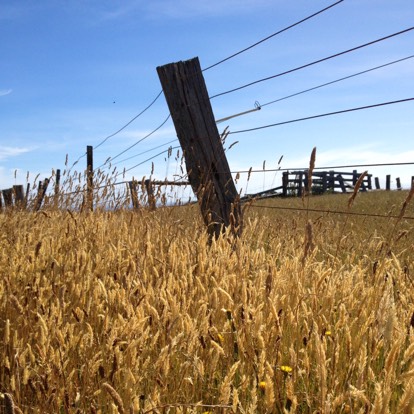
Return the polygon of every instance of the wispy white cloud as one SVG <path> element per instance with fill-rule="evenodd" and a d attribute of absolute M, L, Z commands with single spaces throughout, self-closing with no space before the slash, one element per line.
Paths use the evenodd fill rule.
<path fill-rule="evenodd" d="M 2 146 L 4 147 L 0 147 L 0 161 L 3 161 L 7 159 L 32 151 L 32 148 L 26 147 L 8 147 Z"/>
<path fill-rule="evenodd" d="M 103 11 L 100 16 L 100 21 L 107 21 L 119 19 L 129 15 L 135 11 L 140 6 L 140 2 L 132 2 L 130 3 L 121 5 L 121 6 L 108 10 Z"/>
<path fill-rule="evenodd" d="M 16 3 L 14 4 L 4 4 L 0 6 L 0 20 L 8 20 L 15 19 L 23 15 L 27 6 L 20 5 Z"/>
<path fill-rule="evenodd" d="M 5 96 L 10 94 L 14 91 L 11 89 L 0 89 L 0 96 Z"/>
<path fill-rule="evenodd" d="M 169 0 L 160 0 L 147 3 L 148 10 L 153 16 L 157 16 L 173 18 L 186 18 L 202 16 L 204 17 L 234 15 L 242 14 L 266 6 L 274 5 L 274 2 L 267 0 L 226 0 L 225 2 L 221 0 L 200 1 L 182 0 L 177 0 L 173 1 Z"/>
<path fill-rule="evenodd" d="M 247 13 L 259 8 L 270 5 L 274 6 L 274 2 L 270 0 L 227 0 L 224 2 L 221 0 L 199 1 L 187 0 L 156 0 L 149 2 L 144 2 L 141 0 L 136 0 L 117 6 L 111 5 L 100 13 L 98 21 L 102 22 L 120 19 L 130 16 L 138 12 L 142 15 L 152 18 L 163 18 L 178 19 L 195 18 L 200 16 L 204 17 L 237 15 Z"/>

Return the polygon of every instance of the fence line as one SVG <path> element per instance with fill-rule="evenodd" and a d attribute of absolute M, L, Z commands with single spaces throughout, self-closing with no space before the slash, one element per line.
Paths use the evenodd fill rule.
<path fill-rule="evenodd" d="M 313 208 L 299 208 L 283 206 L 267 206 L 255 205 L 253 204 L 249 207 L 257 208 L 270 209 L 285 210 L 289 211 L 310 212 L 326 213 L 333 214 L 348 215 L 368 217 L 381 218 L 406 219 L 410 220 L 414 220 L 414 216 L 404 216 L 400 217 L 399 215 L 390 215 L 374 213 L 363 213 L 344 210 L 317 209 Z"/>
<path fill-rule="evenodd" d="M 51 177 L 38 183 L 37 187 L 38 193 L 35 195 L 37 210 L 45 197 L 52 198 L 56 200 L 60 197 L 80 196 L 88 191 L 87 180 L 87 175 L 85 172 L 81 177 L 82 183 L 77 184 L 74 190 L 65 192 L 64 188 L 69 185 L 68 180 L 60 186 L 56 184 L 60 176 Z M 348 186 L 346 181 L 355 181 L 356 171 L 351 172 L 339 173 L 331 169 L 335 168 L 368 167 L 414 165 L 414 162 L 401 163 L 363 164 L 358 164 L 328 167 L 315 167 L 314 170 L 320 170 L 325 169 L 325 172 L 315 172 L 315 178 L 313 181 L 317 183 L 318 178 L 324 177 L 329 180 L 338 181 L 338 185 L 333 182 L 326 184 L 326 190 L 332 186 L 332 190 L 339 188 L 342 190 Z M 243 197 L 250 198 L 266 198 L 283 195 L 287 196 L 295 194 L 302 195 L 298 190 L 299 181 L 296 177 L 288 182 L 294 183 L 289 188 L 287 183 L 284 189 L 282 176 L 282 186 L 265 189 L 252 194 L 247 194 Z M 28 184 L 28 189 L 25 196 L 22 190 L 23 186 L 18 186 L 0 191 L 0 208 L 12 206 L 13 204 L 26 205 L 28 201 L 29 195 L 30 184 Z M 295 170 L 290 168 L 276 168 L 278 169 L 253 170 L 253 169 L 237 171 L 232 171 L 238 181 L 237 175 L 244 174 L 252 174 L 274 172 L 282 172 L 284 176 L 288 173 L 292 175 L 302 175 L 302 185 L 306 180 L 308 168 Z M 95 183 L 93 190 L 95 194 L 100 191 L 104 191 L 121 185 L 130 186 L 130 182 L 140 183 L 145 181 L 145 177 L 139 180 L 134 179 L 115 182 L 111 182 L 112 179 L 123 173 L 121 172 L 112 177 L 109 175 L 100 177 L 101 183 L 106 180 L 102 185 Z M 152 184 L 159 187 L 166 186 L 189 186 L 189 182 L 185 180 L 185 174 L 173 180 L 166 179 L 162 180 L 157 180 L 151 179 Z M 372 173 L 365 186 L 368 190 L 373 188 L 375 183 L 375 189 L 380 189 L 378 176 L 377 176 L 372 184 Z M 391 190 L 391 175 L 385 175 L 386 183 L 385 190 Z M 46 194 L 47 187 L 43 186 L 46 181 L 52 183 L 55 181 L 55 185 L 49 186 L 48 194 Z M 397 190 L 402 189 L 401 184 L 401 180 L 397 176 L 396 181 Z M 347 175 L 351 175 L 353 180 L 342 177 Z M 251 179 L 249 176 L 246 184 L 247 186 Z M 54 196 L 49 195 L 53 190 Z M 276 191 L 282 190 L 281 194 Z M 32 189 L 36 189 L 35 185 Z"/>

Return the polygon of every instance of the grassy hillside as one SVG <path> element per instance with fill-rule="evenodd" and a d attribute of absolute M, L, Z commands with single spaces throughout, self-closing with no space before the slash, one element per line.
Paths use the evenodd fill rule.
<path fill-rule="evenodd" d="M 347 211 L 348 195 L 326 195 L 303 201 L 295 199 L 259 201 L 246 208 L 243 237 L 235 242 L 228 233 L 210 245 L 196 206 L 159 209 L 154 212 L 138 211 L 98 212 L 93 214 L 45 211 L 39 213 L 13 212 L 0 214 L 0 360 L 0 412 L 31 413 L 281 413 L 411 413 L 414 409 L 414 276 L 413 257 L 414 237 L 413 220 L 282 209 L 288 207 Z M 350 212 L 399 215 L 407 192 L 376 192 L 358 195 Z M 408 206 L 406 214 L 413 216 L 413 206 Z"/>

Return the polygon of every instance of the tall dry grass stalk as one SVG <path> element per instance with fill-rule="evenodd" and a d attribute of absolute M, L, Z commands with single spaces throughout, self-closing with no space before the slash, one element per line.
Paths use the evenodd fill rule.
<path fill-rule="evenodd" d="M 14 397 L 14 412 L 35 413 L 149 413 L 153 412 L 274 413 L 410 412 L 413 406 L 414 334 L 412 323 L 414 295 L 410 279 L 413 269 L 411 253 L 414 245 L 414 233 L 409 222 L 402 219 L 399 224 L 406 233 L 393 244 L 392 255 L 385 257 L 380 271 L 373 275 L 373 265 L 394 223 L 390 220 L 338 216 L 309 212 L 309 226 L 304 230 L 302 215 L 291 211 L 246 209 L 244 236 L 234 243 L 228 232 L 210 243 L 196 205 L 147 211 L 98 211 L 94 214 L 60 211 L 53 208 L 42 213 L 16 212 L 0 215 L 0 339 L 0 391 Z M 383 193 L 364 194 L 352 208 L 368 210 L 402 203 L 406 193 Z M 347 196 L 314 197 L 312 203 L 334 209 L 347 204 Z M 302 201 L 289 199 L 260 202 L 291 206 Z M 342 247 L 333 261 L 339 236 Z"/>

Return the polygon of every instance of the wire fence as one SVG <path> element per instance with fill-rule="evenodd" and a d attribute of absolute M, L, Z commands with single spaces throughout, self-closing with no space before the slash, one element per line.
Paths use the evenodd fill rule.
<path fill-rule="evenodd" d="M 150 177 L 153 177 L 154 166 L 153 162 L 156 158 L 167 155 L 166 160 L 170 161 L 172 150 L 180 149 L 180 145 L 174 146 L 169 145 L 179 140 L 174 139 L 120 160 L 119 158 L 130 151 L 145 140 L 154 135 L 163 127 L 170 118 L 169 113 L 166 118 L 150 132 L 139 139 L 115 155 L 107 157 L 106 161 L 93 171 L 94 175 L 94 189 L 88 188 L 86 170 L 72 173 L 74 167 L 86 153 L 77 159 L 70 168 L 64 171 L 65 180 L 61 185 L 53 174 L 46 182 L 54 184 L 54 191 L 50 186 L 47 194 L 47 184 L 44 191 L 47 202 L 59 200 L 69 208 L 75 207 L 81 209 L 85 202 L 85 193 L 93 190 L 104 205 L 104 200 L 111 199 L 111 208 L 123 204 L 119 201 L 131 192 L 130 182 L 135 182 L 134 178 L 127 180 L 127 174 L 138 167 L 152 162 Z M 221 96 L 236 92 L 242 89 L 286 75 L 353 52 L 410 32 L 414 30 L 414 26 L 310 62 L 276 74 L 255 80 L 234 88 L 213 95 L 209 99 L 214 99 Z M 227 134 L 238 134 L 255 131 L 287 124 L 385 106 L 412 102 L 414 98 L 405 98 L 397 100 L 378 103 L 335 111 L 259 126 L 237 130 L 231 130 Z M 328 82 L 261 104 L 256 102 L 254 109 L 244 111 L 217 121 L 229 120 L 234 117 L 260 110 L 264 107 L 314 90 L 411 59 L 414 55 L 410 55 L 403 58 L 398 59 Z M 220 65 L 254 48 L 278 35 L 295 27 L 327 11 L 344 1 L 340 0 L 288 26 L 273 33 L 203 69 L 207 71 Z M 123 131 L 136 120 L 149 110 L 156 103 L 163 93 L 162 89 L 146 107 L 117 130 L 104 138 L 96 145 L 95 149 L 100 148 L 110 139 Z M 292 170 L 307 170 L 303 168 L 249 169 L 232 172 L 236 181 L 240 179 L 240 175 L 247 174 L 247 183 L 253 174 L 275 173 Z M 413 165 L 413 162 L 400 162 L 396 163 L 339 165 L 332 167 L 315 167 L 315 170 L 332 170 L 340 168 L 356 168 Z M 168 148 L 129 167 L 117 171 L 118 165 L 168 145 Z M 182 167 L 183 163 L 181 158 L 181 174 L 172 180 L 165 179 L 165 183 L 182 182 L 186 177 Z M 38 197 L 36 189 L 38 184 L 35 180 L 32 186 L 32 192 L 26 191 L 26 200 L 31 193 L 34 201 Z M 149 188 L 143 184 L 146 179 L 142 178 L 139 190 L 144 197 Z M 166 204 L 166 194 L 159 190 L 159 184 L 157 196 L 163 197 L 163 203 Z M 116 190 L 119 186 L 123 186 L 122 190 Z M 179 204 L 185 204 L 180 199 Z M 106 172 L 101 169 L 106 168 Z"/>

